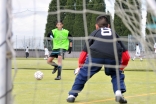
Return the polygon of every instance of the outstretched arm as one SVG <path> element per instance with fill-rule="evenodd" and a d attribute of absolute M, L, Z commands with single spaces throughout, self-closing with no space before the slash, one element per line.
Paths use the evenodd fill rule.
<path fill-rule="evenodd" d="M 83 51 L 80 53 L 79 61 L 78 59 L 79 68 L 81 68 L 85 62 L 87 56 L 87 52 Z"/>

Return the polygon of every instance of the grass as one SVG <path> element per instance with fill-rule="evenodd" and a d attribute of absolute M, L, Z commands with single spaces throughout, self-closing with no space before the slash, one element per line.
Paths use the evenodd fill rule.
<path fill-rule="evenodd" d="M 75 76 L 73 73 L 73 69 L 75 69 L 77 65 L 77 59 L 71 59 L 69 58 L 64 60 L 63 63 L 62 80 L 58 81 L 53 79 L 56 77 L 56 74 L 51 74 L 51 66 L 47 64 L 45 60 L 41 59 L 37 59 L 31 58 L 27 59 L 23 58 L 19 58 L 15 61 L 17 62 L 13 61 L 13 63 L 12 68 L 17 67 L 18 69 L 17 71 L 13 70 L 12 74 L 16 76 L 13 82 L 14 87 L 13 90 L 12 94 L 13 96 L 14 104 L 67 104 L 66 99 L 68 95 L 68 91 L 70 90 L 75 78 Z M 134 61 L 130 61 L 130 62 L 126 69 L 125 73 L 126 77 L 125 81 L 126 83 L 127 91 L 124 95 L 127 100 L 128 100 L 128 104 L 155 104 L 156 94 L 156 73 L 153 71 L 152 66 L 156 66 L 155 65 L 154 60 L 149 63 L 153 63 L 147 68 L 149 60 L 145 60 L 141 63 L 138 59 Z M 111 79 L 110 77 L 105 75 L 103 70 L 93 76 L 86 84 L 84 88 L 77 98 L 75 104 L 117 104 L 114 99 L 114 95 L 112 90 Z M 36 70 L 41 70 L 44 74 L 44 78 L 41 80 L 36 80 L 33 75 L 34 74 Z M 128 71 L 134 67 L 137 71 Z M 146 70 L 144 71 L 138 71 L 139 70 Z"/>

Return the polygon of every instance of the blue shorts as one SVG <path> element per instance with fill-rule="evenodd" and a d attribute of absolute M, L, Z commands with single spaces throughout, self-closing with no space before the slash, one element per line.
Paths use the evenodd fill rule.
<path fill-rule="evenodd" d="M 53 57 L 58 58 L 58 56 L 63 56 L 63 54 L 67 51 L 64 49 L 53 49 L 51 55 L 50 53 L 50 57 Z"/>

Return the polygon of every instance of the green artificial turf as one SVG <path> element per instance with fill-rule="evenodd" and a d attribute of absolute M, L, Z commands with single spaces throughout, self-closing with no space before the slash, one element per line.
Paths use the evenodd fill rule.
<path fill-rule="evenodd" d="M 27 59 L 23 58 L 19 58 L 15 60 L 17 61 L 12 61 L 12 74 L 14 78 L 13 81 L 13 89 L 12 93 L 13 99 L 14 104 L 67 104 L 66 99 L 68 95 L 68 93 L 71 88 L 75 78 L 75 74 L 74 76 L 73 71 L 77 66 L 77 60 L 79 59 L 66 58 L 63 62 L 62 80 L 54 80 L 55 76 L 56 78 L 57 73 L 53 74 L 51 74 L 52 69 L 53 67 L 47 64 L 45 60 L 41 59 L 29 58 Z M 154 59 L 153 61 L 151 60 L 152 65 L 150 66 L 148 66 L 149 62 L 148 60 L 144 60 L 143 62 L 138 61 L 140 60 L 136 60 L 134 61 L 130 61 L 128 66 L 126 67 L 125 76 L 126 74 L 125 80 L 127 91 L 124 95 L 127 100 L 128 100 L 128 104 L 155 104 L 156 100 L 156 73 L 152 67 L 153 64 L 154 67 L 155 66 Z M 79 95 L 76 99 L 75 104 L 116 104 L 113 92 L 112 88 L 111 79 L 110 77 L 105 75 L 103 69 L 92 77 L 86 84 L 83 90 L 79 94 Z M 43 72 L 44 76 L 42 80 L 36 80 L 34 77 L 34 73 L 38 70 L 39 70 Z M 130 71 L 128 70 L 133 70 L 131 69 L 136 69 L 136 71 Z"/>

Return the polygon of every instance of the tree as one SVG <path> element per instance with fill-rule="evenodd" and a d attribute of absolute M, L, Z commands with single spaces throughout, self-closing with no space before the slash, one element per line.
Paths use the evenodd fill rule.
<path fill-rule="evenodd" d="M 121 36 L 127 36 L 128 34 L 132 34 L 131 33 L 125 25 L 119 16 L 115 14 L 114 20 L 113 24 L 114 22 L 114 28 L 117 34 L 119 34 Z"/>
<path fill-rule="evenodd" d="M 66 13 L 61 13 L 61 19 L 62 19 L 64 24 L 64 28 L 68 29 L 72 35 L 77 37 L 81 36 L 85 36 L 84 30 L 84 26 L 83 13 L 77 14 L 65 12 Z M 53 28 L 55 28 L 55 23 L 57 19 L 57 14 L 50 14 L 50 12 L 56 12 L 57 10 L 56 4 L 57 4 L 56 0 L 52 0 L 50 4 L 49 5 L 49 12 L 48 16 L 47 21 L 45 32 L 45 36 L 47 36 L 48 33 L 52 31 L 50 30 Z M 63 9 L 68 9 L 78 11 L 82 11 L 83 9 L 83 0 L 60 0 L 60 8 Z M 105 5 L 104 0 L 86 0 L 86 8 L 92 10 L 96 11 L 100 11 L 104 12 L 105 10 Z M 88 34 L 90 34 L 94 29 L 95 31 L 95 20 L 97 16 L 97 14 L 90 13 L 86 13 Z"/>
<path fill-rule="evenodd" d="M 50 4 L 49 3 L 49 8 L 48 12 L 49 12 L 47 20 L 46 29 L 45 27 L 45 32 L 44 36 L 46 37 L 47 36 L 49 32 L 52 32 L 50 31 L 56 27 L 57 15 L 58 14 L 49 14 L 52 12 L 56 12 L 57 10 L 57 5 L 56 7 L 57 3 L 57 0 L 52 0 Z M 66 4 L 67 0 L 60 0 L 60 9 L 64 9 L 64 7 Z M 60 18 L 63 22 L 64 16 L 65 18 L 65 13 L 61 12 L 60 14 Z"/>
<path fill-rule="evenodd" d="M 105 10 L 105 4 L 104 0 L 89 0 L 85 3 L 87 3 L 86 7 L 88 10 L 99 11 L 104 12 Z M 94 30 L 95 30 L 95 20 L 98 15 L 93 13 L 88 13 L 86 14 L 87 18 L 87 25 L 88 29 L 87 27 L 88 31 L 88 35 L 89 34 Z"/>
<path fill-rule="evenodd" d="M 88 29 L 87 27 L 88 33 L 89 35 L 93 30 L 92 31 L 93 27 L 91 26 L 93 26 L 91 21 L 92 19 L 92 13 L 88 13 L 86 14 L 87 18 L 87 25 Z M 94 4 L 91 0 L 90 2 L 87 2 L 86 8 L 90 10 L 95 10 L 93 8 Z M 94 24 L 95 24 L 95 23 L 94 22 Z M 94 27 L 95 27 L 95 26 L 94 25 Z"/>
<path fill-rule="evenodd" d="M 45 32 L 44 36 L 47 37 L 49 33 L 50 33 L 52 29 L 56 28 L 57 14 L 51 14 L 52 12 L 56 12 L 57 10 L 57 5 L 56 7 L 57 3 L 57 0 L 52 0 L 50 4 L 49 3 L 49 8 L 48 13 L 49 13 L 47 18 L 47 22 L 45 30 Z M 44 46 L 45 44 L 50 51 L 52 49 L 52 45 L 49 44 L 53 42 L 52 41 L 45 39 L 44 42 Z M 60 9 L 64 9 L 64 8 L 66 4 L 67 0 L 59 0 L 60 2 Z M 64 16 L 65 18 L 65 13 L 63 12 L 61 12 L 60 14 L 60 18 L 63 22 Z"/>
<path fill-rule="evenodd" d="M 141 21 L 141 14 L 140 5 L 138 1 L 136 0 L 123 0 L 123 2 L 120 1 L 122 0 L 116 0 L 116 5 L 114 5 L 118 7 L 122 10 L 117 10 L 119 11 L 123 10 L 125 12 L 119 12 L 115 11 L 114 26 L 116 33 L 120 34 L 118 35 L 127 36 L 129 34 L 134 34 L 141 35 L 141 23 L 140 25 Z"/>
<path fill-rule="evenodd" d="M 75 21 L 73 26 L 73 30 L 74 34 L 73 36 L 80 37 L 80 36 L 84 36 L 85 35 L 84 32 L 84 25 L 83 18 L 83 14 L 75 14 Z M 83 3 L 82 5 L 83 1 L 84 0 L 76 0 L 75 6 L 75 10 L 78 11 L 82 11 L 83 9 Z"/>
<path fill-rule="evenodd" d="M 55 28 L 55 23 L 57 19 L 57 14 L 50 14 L 50 12 L 58 11 L 57 10 L 56 4 L 57 4 L 56 0 L 52 0 L 50 4 L 49 3 L 49 8 L 48 12 L 49 12 L 47 19 L 47 22 L 45 30 L 45 36 L 44 34 L 45 38 L 47 36 L 50 31 L 51 33 L 51 29 L 54 28 Z"/>
<path fill-rule="evenodd" d="M 64 25 L 64 28 L 69 30 L 72 35 L 74 35 L 73 26 L 73 25 L 75 22 L 75 14 L 73 13 L 67 13 L 69 12 L 65 13 L 66 14 L 63 21 Z M 75 1 L 76 0 L 67 0 L 67 2 L 65 8 L 66 9 L 75 10 L 75 5 L 74 7 Z"/>
<path fill-rule="evenodd" d="M 91 1 L 93 5 L 92 10 L 97 11 L 99 11 L 104 12 L 105 10 L 105 4 L 104 0 L 93 0 Z M 89 27 L 89 32 L 93 31 L 94 29 L 95 31 L 95 21 L 98 15 L 99 14 L 92 14 L 91 17 L 91 21 Z"/>

